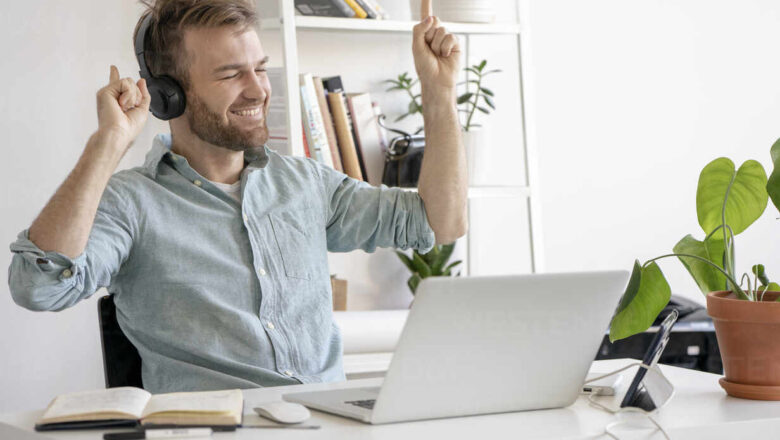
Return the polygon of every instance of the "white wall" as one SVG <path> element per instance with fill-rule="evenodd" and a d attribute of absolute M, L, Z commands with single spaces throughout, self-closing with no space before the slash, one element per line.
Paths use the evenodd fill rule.
<path fill-rule="evenodd" d="M 693 199 L 698 171 L 712 158 L 725 154 L 740 162 L 753 157 L 768 165 L 768 148 L 780 131 L 774 130 L 780 109 L 780 87 L 772 76 L 780 67 L 774 42 L 780 41 L 779 5 L 769 0 L 672 2 L 659 0 L 642 2 L 549 0 L 534 2 L 526 19 L 533 33 L 531 71 L 534 77 L 532 112 L 539 156 L 546 269 L 553 271 L 629 267 L 635 257 L 648 258 L 667 250 L 684 234 L 697 232 Z M 125 0 L 51 2 L 32 0 L 0 5 L 0 50 L 6 58 L 1 72 L 0 131 L 6 137 L 5 160 L 0 162 L 0 182 L 2 186 L 0 241 L 10 243 L 29 224 L 73 166 L 96 124 L 94 93 L 107 82 L 109 63 L 117 64 L 123 76 L 137 75 L 130 36 L 141 8 Z M 57 393 L 103 386 L 95 297 L 61 313 L 32 313 L 14 305 L 3 282 L 0 295 L 0 412 L 41 407 Z M 388 112 L 398 109 L 377 82 L 412 68 L 410 53 L 391 45 L 383 48 L 385 59 L 353 61 L 354 67 L 373 72 L 367 81 L 341 65 L 316 62 L 311 58 L 326 50 L 337 51 L 359 43 L 332 39 L 326 47 L 308 37 L 301 36 L 301 64 L 319 75 L 344 74 L 357 91 L 375 91 Z M 369 277 L 355 281 L 374 293 L 389 281 L 396 296 L 359 301 L 359 306 L 403 307 L 405 273 L 391 255 L 363 261 L 370 268 Z M 746 265 L 760 261 L 779 274 L 770 257 L 780 251 L 777 222 L 769 215 L 738 239 L 738 258 Z M 502 130 L 517 117 L 511 113 L 512 61 L 515 54 L 510 43 L 492 44 L 474 39 L 472 62 L 484 54 L 511 72 L 493 88 L 503 94 L 495 116 Z M 140 164 L 154 133 L 167 129 L 153 118 L 121 166 Z M 481 240 L 493 250 L 480 254 L 511 266 L 517 248 L 505 245 L 495 234 Z M 695 287 L 673 263 L 668 271 L 675 290 L 698 298 Z M 518 214 L 516 208 L 484 204 L 498 227 L 512 228 L 501 213 Z M 409 17 L 406 1 L 386 1 L 395 18 Z M 8 267 L 10 252 L 0 253 L 0 267 Z M 510 133 L 496 138 L 511 146 L 516 141 Z M 511 0 L 496 1 L 502 10 L 513 9 Z M 273 41 L 268 41 L 267 50 L 274 59 Z M 495 271 L 512 270 L 496 264 Z"/>
<path fill-rule="evenodd" d="M 552 0 L 523 2 L 530 7 L 529 21 L 533 50 L 530 68 L 534 78 L 532 111 L 540 165 L 544 243 L 547 271 L 629 268 L 636 257 L 645 260 L 669 252 L 678 240 L 689 233 L 703 239 L 694 208 L 698 174 L 709 161 L 724 155 L 739 163 L 755 158 L 771 171 L 769 148 L 780 135 L 780 59 L 777 55 L 780 38 L 780 3 L 773 0 L 727 1 L 698 0 L 629 2 L 618 0 Z M 780 279 L 780 227 L 777 210 L 770 204 L 764 216 L 736 240 L 738 270 L 748 271 L 752 263 L 765 263 L 769 274 Z M 678 261 L 667 260 L 660 263 L 675 292 L 704 303 L 704 298 Z"/>

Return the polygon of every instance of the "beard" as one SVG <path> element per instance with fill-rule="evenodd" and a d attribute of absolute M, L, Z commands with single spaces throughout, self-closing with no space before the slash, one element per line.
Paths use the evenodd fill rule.
<path fill-rule="evenodd" d="M 196 93 L 192 92 L 187 97 L 187 111 L 186 116 L 192 132 L 200 139 L 213 145 L 234 151 L 261 151 L 268 138 L 268 131 L 265 115 L 257 126 L 248 130 L 237 127 L 230 123 L 224 124 L 221 115 L 210 111 Z"/>

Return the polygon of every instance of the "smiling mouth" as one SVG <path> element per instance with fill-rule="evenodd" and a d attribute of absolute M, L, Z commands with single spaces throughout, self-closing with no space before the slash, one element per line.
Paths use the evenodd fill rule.
<path fill-rule="evenodd" d="M 244 110 L 234 111 L 230 111 L 232 114 L 244 117 L 252 117 L 260 115 L 262 111 L 260 107 L 256 107 L 256 108 Z"/>

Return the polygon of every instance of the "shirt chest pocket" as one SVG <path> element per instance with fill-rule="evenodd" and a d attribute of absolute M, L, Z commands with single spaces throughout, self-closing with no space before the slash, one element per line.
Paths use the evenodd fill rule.
<path fill-rule="evenodd" d="M 313 262 L 313 255 L 316 251 L 312 229 L 316 227 L 314 215 L 314 210 L 310 209 L 290 211 L 280 211 L 269 215 L 275 240 L 279 249 L 283 264 L 285 273 L 289 277 L 310 280 L 314 271 Z"/>

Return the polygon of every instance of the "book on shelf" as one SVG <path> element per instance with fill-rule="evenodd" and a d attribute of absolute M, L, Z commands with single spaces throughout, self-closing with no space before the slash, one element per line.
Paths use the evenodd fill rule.
<path fill-rule="evenodd" d="M 378 16 L 377 19 L 382 19 L 386 20 L 390 18 L 388 13 L 386 11 L 377 0 L 364 0 L 366 1 L 373 7 L 376 12 Z"/>
<path fill-rule="evenodd" d="M 356 17 L 356 12 L 343 0 L 295 0 L 295 7 L 302 15 L 313 16 L 343 17 L 348 18 Z"/>
<path fill-rule="evenodd" d="M 321 77 L 314 76 L 313 81 L 318 103 L 320 108 L 325 130 L 327 136 L 334 169 L 343 173 L 343 168 L 338 147 L 338 143 L 333 123 L 332 117 L 327 100 Z"/>
<path fill-rule="evenodd" d="M 347 99 L 352 119 L 354 129 L 356 148 L 362 160 L 365 180 L 376 186 L 381 185 L 382 174 L 384 163 L 384 156 L 379 136 L 378 127 L 371 98 L 368 92 L 361 93 L 347 93 Z"/>
<path fill-rule="evenodd" d="M 377 11 L 375 10 L 371 4 L 370 4 L 365 0 L 355 0 L 360 7 L 365 11 L 368 19 L 377 19 L 378 17 Z"/>
<path fill-rule="evenodd" d="M 278 67 L 267 67 L 267 73 L 273 92 L 270 98 L 270 103 L 266 120 L 268 131 L 268 138 L 266 142 L 267 146 L 273 149 L 283 151 L 289 151 L 290 146 L 288 140 L 288 136 L 287 129 L 288 125 L 287 112 L 287 92 L 284 68 Z"/>
<path fill-rule="evenodd" d="M 310 158 L 311 158 L 311 154 L 309 148 L 309 147 L 306 136 L 306 131 L 305 124 L 302 119 L 302 141 L 305 157 Z"/>
<path fill-rule="evenodd" d="M 237 426 L 242 423 L 243 405 L 243 395 L 240 389 L 214 391 L 165 393 L 153 395 L 143 389 L 132 387 L 113 388 L 62 394 L 53 399 L 35 426 L 36 430 L 41 431 L 141 425 L 147 427 L 154 425 L 202 426 Z"/>
<path fill-rule="evenodd" d="M 356 0 L 344 0 L 350 8 L 354 10 L 355 14 L 355 18 L 367 18 L 367 14 L 365 10 L 360 7 Z"/>
<path fill-rule="evenodd" d="M 302 112 L 304 123 L 306 137 L 312 157 L 327 166 L 333 168 L 334 165 L 330 147 L 315 89 L 312 75 L 309 73 L 300 74 L 300 81 Z"/>
<path fill-rule="evenodd" d="M 341 153 L 342 165 L 346 174 L 358 180 L 366 180 L 366 175 L 360 152 L 357 148 L 355 141 L 352 121 L 340 76 L 335 76 L 322 79 L 323 87 L 328 92 L 327 97 L 334 121 L 334 125 L 337 136 L 339 148 Z"/>

